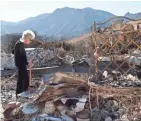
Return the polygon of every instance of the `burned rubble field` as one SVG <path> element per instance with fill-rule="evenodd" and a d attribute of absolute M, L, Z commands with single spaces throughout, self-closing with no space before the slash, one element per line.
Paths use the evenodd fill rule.
<path fill-rule="evenodd" d="M 141 87 L 141 81 L 140 76 L 135 75 L 134 77 L 132 74 L 129 74 L 124 76 L 118 71 L 113 71 L 110 73 L 107 72 L 109 71 L 104 71 L 104 72 L 103 74 L 99 73 L 98 72 L 98 76 L 92 76 L 88 79 L 91 81 L 95 83 L 96 84 L 103 85 L 101 86 L 108 85 L 114 87 Z"/>
<path fill-rule="evenodd" d="M 90 117 L 91 111 L 90 113 L 89 92 L 89 87 L 87 84 L 88 74 L 84 73 L 58 73 L 53 74 L 49 79 L 49 84 L 46 85 L 42 83 L 42 77 L 38 77 L 33 75 L 32 80 L 32 84 L 36 87 L 30 95 L 27 93 L 21 93 L 18 98 L 17 102 L 21 102 L 17 112 L 13 109 L 10 113 L 6 113 L 4 117 L 8 119 L 12 117 L 13 121 L 17 119 L 25 121 L 44 121 L 42 120 L 51 121 L 90 121 Z M 135 107 L 135 110 L 132 110 L 132 116 L 129 109 L 130 105 L 130 100 L 125 101 L 125 99 L 123 98 L 108 96 L 107 97 L 103 95 L 98 97 L 98 103 L 95 95 L 91 100 L 91 104 L 92 114 L 91 121 L 130 121 L 131 118 L 134 121 L 141 121 L 141 99 L 137 100 L 138 104 L 139 107 Z M 16 87 L 17 77 L 13 77 L 10 81 L 8 76 L 1 78 L 2 100 L 2 104 L 5 105 L 11 102 L 16 101 L 15 95 L 15 91 Z M 127 75 L 129 76 L 123 78 L 125 79 L 124 83 L 130 83 L 130 87 L 134 87 L 135 83 L 137 83 L 136 87 L 140 87 L 141 83 L 137 78 L 131 75 Z M 126 87 L 126 84 L 117 83 L 118 81 L 119 80 L 113 81 L 112 80 L 108 82 L 112 86 L 116 84 L 119 85 L 115 87 L 119 88 Z M 141 94 L 140 90 L 136 90 L 135 94 Z M 36 93 L 35 95 L 34 90 Z"/>
<path fill-rule="evenodd" d="M 17 81 L 17 76 L 16 76 L 12 78 L 9 77 L 11 76 L 2 76 L 1 79 L 1 90 L 2 98 L 2 102 L 6 102 L 15 101 L 16 100 L 15 93 Z M 34 86 L 36 82 L 40 82 L 41 80 L 41 76 L 36 76 L 32 78 L 32 82 Z"/>

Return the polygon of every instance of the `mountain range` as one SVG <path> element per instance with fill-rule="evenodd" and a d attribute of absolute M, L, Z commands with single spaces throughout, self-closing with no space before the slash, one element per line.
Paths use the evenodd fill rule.
<path fill-rule="evenodd" d="M 80 34 L 84 34 L 89 32 L 90 31 L 90 27 L 93 25 L 94 21 L 101 22 L 103 22 L 107 20 L 112 17 L 117 16 L 113 14 L 112 13 L 100 10 L 96 10 L 91 8 L 77 9 L 66 7 L 62 8 L 59 8 L 55 10 L 55 11 L 51 13 L 47 13 L 39 15 L 35 17 L 31 17 L 21 21 L 17 22 L 13 22 L 1 21 L 1 32 L 2 34 L 17 33 L 21 33 L 25 30 L 27 29 L 31 29 L 38 32 L 40 34 L 45 34 L 49 36 L 53 36 L 51 35 L 57 36 L 61 36 L 70 37 L 79 36 Z M 128 12 L 128 13 L 125 14 L 126 17 L 129 17 L 135 19 L 141 18 L 141 11 L 140 13 L 132 14 Z"/>

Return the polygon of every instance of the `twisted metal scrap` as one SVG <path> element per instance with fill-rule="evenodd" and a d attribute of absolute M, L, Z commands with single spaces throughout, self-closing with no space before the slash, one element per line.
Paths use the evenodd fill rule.
<path fill-rule="evenodd" d="M 118 59 L 121 55 L 120 51 L 122 50 L 120 49 L 127 49 L 128 52 L 129 50 L 130 45 L 132 45 L 137 46 L 133 48 L 136 50 L 141 50 L 141 43 L 137 44 L 136 40 L 139 39 L 140 41 L 141 34 L 141 30 L 132 30 L 124 31 L 123 27 L 121 30 L 118 30 L 109 34 L 104 31 L 104 33 L 100 34 L 95 30 L 91 35 L 95 45 L 95 52 L 97 53 L 98 40 L 96 39 L 103 39 L 101 48 L 101 52 L 97 55 L 105 56 L 110 58 L 110 63 L 107 65 L 101 61 L 105 57 L 101 57 L 99 60 L 98 56 L 95 61 L 94 60 L 96 70 L 98 69 L 100 72 L 103 73 L 103 71 L 108 70 L 108 69 L 112 71 L 113 70 L 119 70 L 122 74 L 123 76 L 127 75 L 130 70 L 132 69 L 136 72 L 135 67 L 136 65 L 139 61 L 141 64 L 141 61 L 138 57 L 138 62 L 137 62 L 133 64 L 129 63 L 127 60 L 127 59 L 121 61 L 123 62 L 119 63 L 121 64 L 117 63 Z M 131 87 L 123 87 L 121 88 L 109 87 L 97 85 L 93 83 L 88 82 L 89 88 L 90 86 L 89 92 L 89 96 L 90 110 L 92 109 L 91 104 L 91 97 L 96 97 L 97 107 L 99 107 L 99 96 L 112 97 L 119 101 L 122 105 L 126 105 L 126 108 L 127 106 L 129 110 L 128 115 L 132 114 L 132 116 L 128 116 L 131 118 L 129 119 L 132 119 L 137 116 L 133 116 L 133 112 L 138 109 L 138 112 L 141 112 L 141 104 L 138 102 L 141 102 L 141 88 Z M 141 20 L 141 19 L 136 20 L 125 17 L 120 16 L 118 17 L 114 17 L 102 23 L 95 23 L 94 28 L 96 28 L 95 26 L 98 25 L 102 25 L 107 23 L 116 18 L 124 18 L 129 20 L 136 21 Z M 105 67 L 102 71 L 97 68 L 99 67 L 99 66 L 97 62 L 100 61 Z M 123 41 L 119 40 L 118 35 L 121 35 L 121 33 L 124 38 L 125 36 L 128 41 Z M 115 69 L 113 69 L 110 67 L 113 63 L 117 66 Z M 123 68 L 123 66 L 125 63 L 129 66 L 128 67 L 127 69 Z M 135 36 L 129 36 L 132 35 L 136 32 L 137 35 Z M 133 55 L 132 54 L 132 53 L 130 53 L 128 59 Z M 99 74 L 95 70 L 95 75 Z M 118 44 L 120 44 L 121 47 L 122 48 L 119 48 Z M 103 34 L 103 38 L 98 36 L 102 36 Z M 110 40 L 111 42 L 111 43 L 109 42 Z M 107 52 L 106 50 L 107 48 Z M 116 49 L 116 53 L 115 51 Z"/>
<path fill-rule="evenodd" d="M 127 19 L 133 21 L 137 21 L 141 20 L 141 18 L 139 19 L 132 19 L 128 17 L 122 16 L 116 16 L 114 17 L 113 17 L 104 22 L 98 23 L 95 24 L 99 25 L 106 24 L 106 23 L 111 21 L 112 20 L 118 18 L 122 18 Z"/>
<path fill-rule="evenodd" d="M 127 112 L 128 119 L 131 120 L 132 120 L 138 117 L 139 116 L 141 116 L 141 88 L 133 88 L 129 87 L 123 88 L 105 87 L 103 86 L 97 85 L 90 83 L 87 84 L 90 86 L 90 90 L 89 94 L 90 92 L 89 99 L 90 97 L 89 101 L 91 107 L 91 100 L 92 97 L 96 97 L 97 106 L 99 109 L 99 96 L 104 97 L 108 99 L 109 98 L 110 100 L 111 96 L 114 100 L 118 101 L 120 109 L 121 108 L 126 108 Z M 92 106 L 91 108 L 90 106 L 90 111 L 92 112 Z M 90 114 L 92 115 L 92 113 Z"/>

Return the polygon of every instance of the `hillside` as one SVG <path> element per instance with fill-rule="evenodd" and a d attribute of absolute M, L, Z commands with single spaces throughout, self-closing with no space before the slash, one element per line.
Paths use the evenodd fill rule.
<path fill-rule="evenodd" d="M 1 21 L 2 25 L 2 33 L 19 33 L 25 30 L 26 29 L 31 29 L 36 31 L 41 34 L 46 34 L 50 36 L 52 35 L 59 36 L 69 36 L 67 37 L 79 36 L 80 34 L 84 34 L 89 32 L 91 27 L 93 23 L 93 21 L 96 21 L 101 22 L 106 20 L 116 15 L 114 15 L 110 13 L 105 11 L 97 10 L 91 8 L 77 9 L 72 8 L 64 7 L 65 8 L 57 9 L 52 13 L 48 14 L 44 14 L 34 17 L 26 19 L 22 21 L 17 22 L 17 23 Z"/>

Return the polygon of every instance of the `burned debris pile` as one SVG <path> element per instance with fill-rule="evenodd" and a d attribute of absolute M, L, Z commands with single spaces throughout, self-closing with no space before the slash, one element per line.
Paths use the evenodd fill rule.
<path fill-rule="evenodd" d="M 141 30 L 135 30 L 133 26 L 126 23 L 119 24 L 118 22 L 123 22 L 119 20 L 117 23 L 105 29 L 100 31 L 96 31 L 96 25 L 100 26 L 106 22 L 98 24 L 96 21 L 91 36 L 92 40 L 89 46 L 89 52 L 82 56 L 78 57 L 73 57 L 73 52 L 68 53 L 64 53 L 64 56 L 59 56 L 55 52 L 51 52 L 48 50 L 44 51 L 42 50 L 28 51 L 30 56 L 34 55 L 35 58 L 32 59 L 33 63 L 35 63 L 35 67 L 42 66 L 47 66 L 60 65 L 65 64 L 72 65 L 76 63 L 80 63 L 85 60 L 89 66 L 89 73 L 77 73 L 73 71 L 69 73 L 65 72 L 66 73 L 59 72 L 51 74 L 47 80 L 41 77 L 36 77 L 32 78 L 32 83 L 35 87 L 29 91 L 24 92 L 18 95 L 18 97 L 16 100 L 14 92 L 16 83 L 16 78 L 9 81 L 1 81 L 2 87 L 2 100 L 4 111 L 4 120 L 10 120 L 17 121 L 15 120 L 28 121 L 94 121 L 141 121 L 141 54 Z M 1 80 L 5 80 L 3 76 Z M 48 57 L 45 60 L 44 56 Z M 36 54 L 33 52 L 37 51 Z"/>
<path fill-rule="evenodd" d="M 118 88 L 114 87 L 101 86 L 87 80 L 88 74 L 68 73 L 67 74 L 58 72 L 51 76 L 46 83 L 39 81 L 41 78 L 34 79 L 33 81 L 35 85 L 37 85 L 35 90 L 34 88 L 32 92 L 24 92 L 18 95 L 18 99 L 16 103 L 14 98 L 13 104 L 5 103 L 5 110 L 4 114 L 6 119 L 12 118 L 20 120 L 25 120 L 38 121 L 42 120 L 61 121 L 85 121 L 89 120 L 96 121 L 118 121 L 118 119 L 123 120 L 127 120 L 131 117 L 128 115 L 134 111 L 133 117 L 139 119 L 141 113 L 139 111 L 141 110 L 139 106 L 141 101 L 139 97 L 141 93 L 141 88 L 122 87 Z M 131 109 L 132 106 L 135 110 Z M 38 85 L 36 84 L 38 79 Z M 6 112 L 10 112 L 9 114 Z"/>

